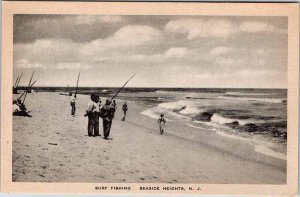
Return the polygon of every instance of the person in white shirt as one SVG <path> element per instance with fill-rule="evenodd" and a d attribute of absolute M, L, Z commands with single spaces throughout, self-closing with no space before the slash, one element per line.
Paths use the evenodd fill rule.
<path fill-rule="evenodd" d="M 99 134 L 99 117 L 98 120 L 98 126 L 97 124 L 96 117 L 98 113 L 97 111 L 98 109 L 96 102 L 96 95 L 92 94 L 90 98 L 92 99 L 88 102 L 88 106 L 86 112 L 86 113 L 88 117 L 88 136 L 97 136 L 97 128 L 98 130 L 98 136 Z"/>
<path fill-rule="evenodd" d="M 75 102 L 76 98 L 76 94 L 74 95 L 71 93 L 69 93 L 70 99 L 71 111 L 71 115 L 75 115 L 76 107 Z"/>
<path fill-rule="evenodd" d="M 30 113 L 26 111 L 26 108 L 24 104 L 22 102 L 22 106 L 18 105 L 18 101 L 14 100 L 13 103 L 13 107 L 12 105 L 13 111 L 13 116 L 18 116 L 33 117 L 29 114 Z"/>
<path fill-rule="evenodd" d="M 101 136 L 99 132 L 99 118 L 101 106 L 101 101 L 99 96 L 98 95 L 94 95 L 95 107 L 95 117 L 94 132 L 94 137 L 99 136 Z"/>
<path fill-rule="evenodd" d="M 21 110 L 19 106 L 18 107 L 17 102 L 15 99 L 13 102 L 13 113 L 16 112 L 20 112 Z"/>

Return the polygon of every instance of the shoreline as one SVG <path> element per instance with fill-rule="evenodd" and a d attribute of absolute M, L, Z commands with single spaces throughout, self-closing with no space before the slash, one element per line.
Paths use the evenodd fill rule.
<path fill-rule="evenodd" d="M 125 122 L 121 121 L 122 115 L 121 106 L 122 100 L 116 99 L 118 106 L 116 114 L 112 125 L 111 136 L 113 140 L 106 141 L 99 137 L 87 137 L 87 119 L 83 115 L 89 97 L 84 95 L 78 95 L 76 116 L 72 117 L 70 113 L 69 98 L 61 96 L 56 93 L 39 93 L 35 95 L 29 94 L 26 106 L 32 111 L 33 118 L 13 117 L 13 181 L 20 182 L 34 182 L 38 181 L 45 182 L 116 182 L 145 183 L 149 182 L 162 183 L 212 183 L 285 184 L 286 180 L 286 161 L 255 152 L 255 145 L 251 142 L 228 138 L 207 130 L 189 127 L 177 122 L 167 122 L 166 135 L 159 135 L 157 120 L 141 114 L 147 108 L 137 101 L 126 101 L 129 108 Z M 100 132 L 102 136 L 102 122 L 100 122 Z"/>

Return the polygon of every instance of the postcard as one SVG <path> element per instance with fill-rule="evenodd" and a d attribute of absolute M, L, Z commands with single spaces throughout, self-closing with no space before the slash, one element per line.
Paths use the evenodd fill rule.
<path fill-rule="evenodd" d="M 1 128 L 1 191 L 6 193 L 162 194 L 233 195 L 262 195 L 295 196 L 298 189 L 298 140 L 299 50 L 299 3 L 236 3 L 114 2 L 40 2 L 4 1 L 2 21 Z"/>

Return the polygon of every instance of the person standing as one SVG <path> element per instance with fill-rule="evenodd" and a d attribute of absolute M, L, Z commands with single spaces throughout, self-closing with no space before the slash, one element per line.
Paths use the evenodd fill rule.
<path fill-rule="evenodd" d="M 111 100 L 107 99 L 105 105 L 101 108 L 100 112 L 100 116 L 103 120 L 103 131 L 104 139 L 108 139 L 109 136 L 112 123 L 112 119 L 114 118 L 115 108 L 112 104 L 111 106 Z"/>
<path fill-rule="evenodd" d="M 76 94 L 74 95 L 71 93 L 69 93 L 70 100 L 71 110 L 71 115 L 75 115 L 76 107 L 75 102 L 76 98 Z"/>
<path fill-rule="evenodd" d="M 115 100 L 113 100 L 112 102 L 112 106 L 116 109 L 115 110 L 117 109 L 117 105 Z"/>
<path fill-rule="evenodd" d="M 95 118 L 97 107 L 95 101 L 95 96 L 93 93 L 90 98 L 92 99 L 88 102 L 88 106 L 86 111 L 86 115 L 88 118 L 88 128 L 87 126 L 88 131 L 88 135 L 89 137 L 93 136 L 95 132 L 94 133 L 95 129 L 96 117 Z M 98 130 L 98 134 L 99 132 L 99 130 Z M 98 126 L 99 129 L 99 126 L 98 124 Z M 99 125 L 99 121 L 98 122 Z"/>
<path fill-rule="evenodd" d="M 99 96 L 97 95 L 95 95 L 94 99 L 95 105 L 94 116 L 95 120 L 94 127 L 94 135 L 93 135 L 94 137 L 99 136 L 101 136 L 99 132 L 99 115 L 101 107 L 101 101 Z"/>
<path fill-rule="evenodd" d="M 164 114 L 161 114 L 159 119 L 158 120 L 160 132 L 160 134 L 163 134 L 164 132 L 164 128 L 166 121 L 164 118 Z"/>
<path fill-rule="evenodd" d="M 124 115 L 122 120 L 125 121 L 126 115 L 128 108 L 126 103 L 125 101 L 122 107 L 122 108 Z"/>

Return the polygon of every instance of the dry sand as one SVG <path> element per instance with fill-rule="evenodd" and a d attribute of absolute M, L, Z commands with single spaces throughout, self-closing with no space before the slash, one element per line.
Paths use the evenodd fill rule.
<path fill-rule="evenodd" d="M 31 110 L 32 118 L 22 117 L 13 117 L 13 181 L 22 182 L 111 182 L 144 183 L 225 183 L 236 184 L 240 183 L 271 184 L 286 184 L 286 160 L 268 156 L 255 151 L 254 144 L 249 141 L 222 136 L 210 131 L 193 128 L 177 122 L 167 122 L 166 135 L 159 135 L 157 121 L 139 113 L 147 108 L 138 102 L 127 102 L 129 109 L 126 121 L 121 121 L 122 114 L 120 100 L 118 103 L 118 107 L 111 131 L 112 140 L 105 140 L 100 137 L 87 137 L 87 118 L 83 117 L 89 97 L 85 95 L 78 95 L 76 115 L 71 117 L 69 98 L 55 93 L 39 93 L 27 95 L 26 107 Z M 102 123 L 100 129 L 102 135 Z"/>

